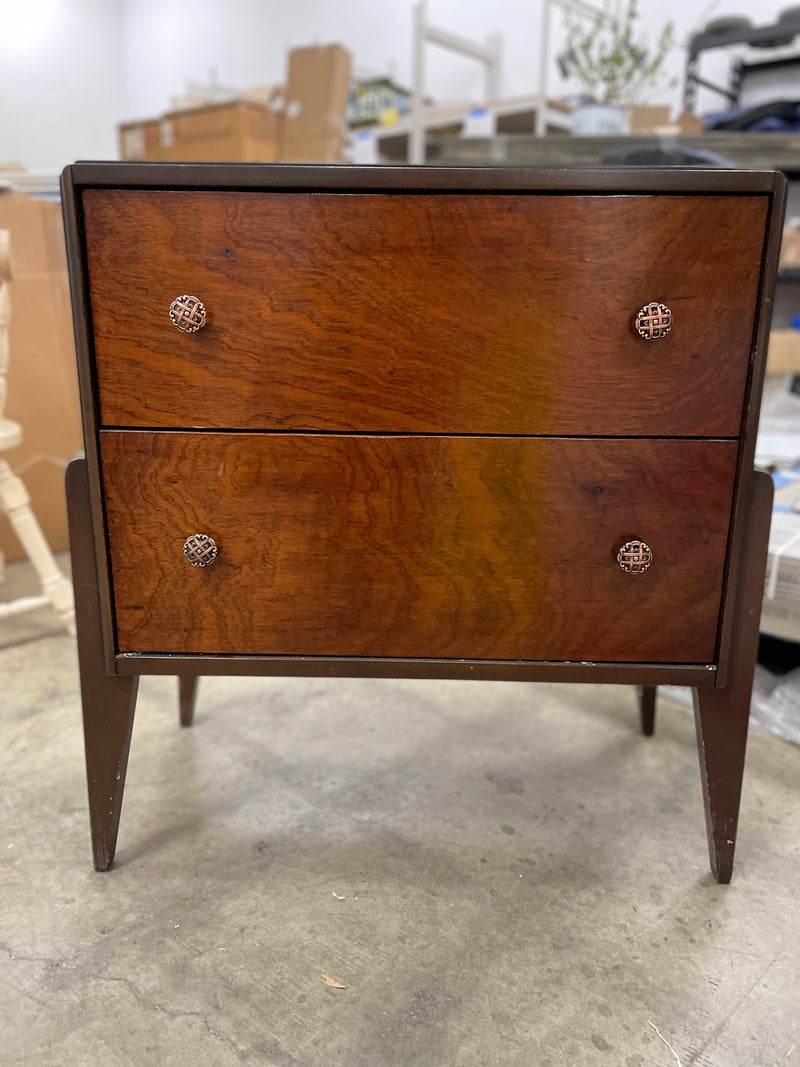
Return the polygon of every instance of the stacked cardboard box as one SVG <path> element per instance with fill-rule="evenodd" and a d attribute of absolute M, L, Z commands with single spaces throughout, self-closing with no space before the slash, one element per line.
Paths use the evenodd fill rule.
<path fill-rule="evenodd" d="M 122 124 L 119 128 L 120 158 L 130 161 L 184 162 L 271 162 L 278 160 L 293 162 L 341 162 L 343 158 L 351 64 L 350 53 L 339 44 L 294 49 L 289 55 L 285 105 L 281 86 L 261 89 L 257 99 L 251 91 L 237 99 L 167 113 L 159 118 Z"/>
<path fill-rule="evenodd" d="M 61 211 L 58 202 L 0 193 L 0 228 L 10 230 L 13 279 L 11 285 L 10 365 L 5 416 L 23 426 L 23 445 L 3 455 L 14 471 L 21 474 L 30 494 L 35 513 L 53 550 L 68 548 L 64 477 L 65 463 L 83 447 Z M 7 522 L 0 518 L 0 550 L 10 560 L 24 555 Z"/>
<path fill-rule="evenodd" d="M 644 136 L 658 135 L 677 136 L 693 136 L 702 133 L 704 129 L 704 120 L 685 110 L 673 121 L 670 117 L 670 106 L 652 106 L 648 105 L 629 108 L 627 112 L 628 131 L 631 135 Z"/>
<path fill-rule="evenodd" d="M 770 375 L 800 374 L 800 329 L 776 329 L 770 330 L 766 372 Z"/>
<path fill-rule="evenodd" d="M 796 269 L 800 266 L 800 218 L 793 217 L 788 219 L 783 231 L 779 265 L 781 270 Z"/>
<path fill-rule="evenodd" d="M 119 127 L 120 156 L 124 160 L 143 160 L 165 162 L 273 162 L 278 158 L 282 117 L 280 111 L 266 103 L 245 98 L 191 109 L 167 113 L 159 119 L 124 124 Z"/>
<path fill-rule="evenodd" d="M 287 162 L 342 162 L 351 69 L 350 53 L 339 44 L 294 49 L 289 56 L 281 160 Z"/>

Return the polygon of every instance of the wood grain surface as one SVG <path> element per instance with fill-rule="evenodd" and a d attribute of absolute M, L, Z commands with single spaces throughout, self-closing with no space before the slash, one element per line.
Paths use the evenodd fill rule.
<path fill-rule="evenodd" d="M 766 195 L 734 196 L 229 192 L 86 189 L 82 195 L 101 421 L 107 426 L 190 427 L 436 433 L 735 436 L 740 429 L 769 199 Z M 671 335 L 646 343 L 632 328 L 638 308 L 653 300 L 668 304 L 675 316 Z M 210 322 L 199 334 L 182 335 L 168 321 L 169 304 L 184 292 L 204 301 Z"/>
<path fill-rule="evenodd" d="M 714 656 L 737 448 L 736 441 L 702 441 L 370 436 L 105 431 L 100 434 L 119 651 L 168 652 L 708 663 Z M 636 536 L 650 544 L 654 559 L 649 571 L 635 577 L 623 572 L 615 560 L 619 545 Z M 212 566 L 195 570 L 183 560 L 182 541 L 194 531 L 213 535 L 220 551 Z"/>

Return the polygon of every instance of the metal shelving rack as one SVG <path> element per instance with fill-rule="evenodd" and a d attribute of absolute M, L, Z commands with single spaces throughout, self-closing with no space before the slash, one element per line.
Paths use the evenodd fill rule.
<path fill-rule="evenodd" d="M 730 85 L 726 88 L 702 78 L 699 73 L 700 58 L 703 53 L 712 50 L 725 49 L 741 45 L 767 49 L 783 47 L 791 43 L 800 32 L 800 15 L 785 18 L 774 24 L 756 27 L 740 26 L 726 31 L 698 34 L 691 38 L 688 45 L 684 85 L 683 106 L 688 111 L 693 111 L 699 86 L 723 96 L 730 106 L 738 103 L 742 66 L 738 64 L 734 69 Z"/>

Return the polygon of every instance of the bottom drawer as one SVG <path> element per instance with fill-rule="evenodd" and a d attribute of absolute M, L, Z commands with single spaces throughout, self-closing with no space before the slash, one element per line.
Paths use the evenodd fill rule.
<path fill-rule="evenodd" d="M 736 441 L 480 437 L 348 436 L 317 434 L 103 431 L 101 449 L 118 648 L 126 652 L 153 652 L 696 663 L 713 663 L 738 446 Z M 193 567 L 184 558 L 183 543 L 193 532 L 211 535 L 219 551 L 210 566 Z M 616 560 L 620 547 L 631 539 L 644 540 L 652 551 L 652 564 L 642 573 L 627 573 Z"/>

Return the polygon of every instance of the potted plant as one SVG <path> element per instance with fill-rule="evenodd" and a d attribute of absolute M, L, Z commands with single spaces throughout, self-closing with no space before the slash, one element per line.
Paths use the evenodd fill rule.
<path fill-rule="evenodd" d="M 626 107 L 640 100 L 645 91 L 658 83 L 663 63 L 675 40 L 673 23 L 667 21 L 652 43 L 644 35 L 636 36 L 638 13 L 636 0 L 604 0 L 604 6 L 593 19 L 581 18 L 569 9 L 565 11 L 567 38 L 565 48 L 556 58 L 562 78 L 578 80 L 583 91 L 583 104 L 575 110 L 573 132 L 579 134 L 625 133 L 627 129 Z"/>

